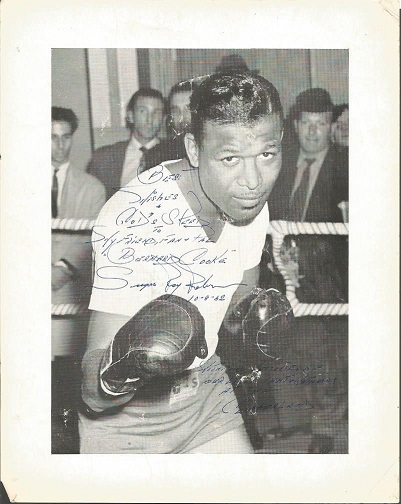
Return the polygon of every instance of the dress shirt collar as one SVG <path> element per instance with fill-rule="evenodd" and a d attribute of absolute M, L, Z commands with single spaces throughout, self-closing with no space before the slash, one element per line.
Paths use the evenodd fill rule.
<path fill-rule="evenodd" d="M 161 141 L 156 137 L 154 137 L 151 141 L 144 145 L 141 144 L 134 136 L 132 134 L 128 145 L 128 149 L 138 151 L 141 147 L 145 147 L 148 150 L 156 145 Z"/>
<path fill-rule="evenodd" d="M 68 160 L 67 162 L 59 166 L 57 173 L 57 176 L 65 176 L 66 173 L 70 163 Z M 52 164 L 52 176 L 54 172 L 55 170 L 55 168 Z"/>
<path fill-rule="evenodd" d="M 306 159 L 315 159 L 314 163 L 312 164 L 312 168 L 315 164 L 315 166 L 320 166 L 322 165 L 325 158 L 330 147 L 329 145 L 327 148 L 320 152 L 315 154 L 306 153 L 301 150 L 298 158 L 297 167 L 299 168 L 303 168 L 306 164 Z"/>

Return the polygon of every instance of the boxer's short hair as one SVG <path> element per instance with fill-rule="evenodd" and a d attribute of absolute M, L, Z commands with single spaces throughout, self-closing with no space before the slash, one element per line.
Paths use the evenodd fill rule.
<path fill-rule="evenodd" d="M 205 122 L 210 121 L 221 124 L 251 125 L 267 115 L 277 114 L 282 122 L 283 118 L 283 110 L 278 92 L 274 85 L 260 75 L 245 72 L 227 72 L 214 74 L 206 78 L 193 92 L 190 103 L 192 128 L 196 143 L 201 144 L 203 139 Z"/>

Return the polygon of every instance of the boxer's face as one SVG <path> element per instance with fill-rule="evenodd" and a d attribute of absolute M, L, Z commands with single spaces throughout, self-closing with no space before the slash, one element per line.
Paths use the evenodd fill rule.
<path fill-rule="evenodd" d="M 52 121 L 51 139 L 52 143 L 52 149 L 51 153 L 52 157 L 52 165 L 57 168 L 68 161 L 72 145 L 72 133 L 71 126 L 68 122 L 62 121 Z"/>
<path fill-rule="evenodd" d="M 269 115 L 250 125 L 241 125 L 231 124 L 223 125 L 208 121 L 204 124 L 204 137 L 201 145 L 197 146 L 194 141 L 194 149 L 188 148 L 191 164 L 198 167 L 199 179 L 203 190 L 208 198 L 226 214 L 239 223 L 250 222 L 257 216 L 264 206 L 278 176 L 281 166 L 281 145 L 282 129 L 280 120 L 277 115 Z"/>
<path fill-rule="evenodd" d="M 316 154 L 323 151 L 330 145 L 331 137 L 332 112 L 302 112 L 300 118 L 294 123 L 301 147 L 304 152 L 310 154 Z"/>

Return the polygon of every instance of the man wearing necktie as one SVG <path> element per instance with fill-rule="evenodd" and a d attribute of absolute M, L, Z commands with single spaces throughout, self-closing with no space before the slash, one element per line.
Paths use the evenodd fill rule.
<path fill-rule="evenodd" d="M 290 220 L 297 221 L 303 221 L 307 205 L 308 195 L 310 195 L 309 187 L 310 185 L 310 171 L 311 167 L 315 162 L 317 158 L 305 158 L 301 164 L 303 165 L 300 174 L 301 179 L 298 185 L 294 187 L 292 195 L 290 202 Z"/>
<path fill-rule="evenodd" d="M 272 220 L 284 220 L 298 222 L 343 222 L 342 213 L 338 205 L 343 201 L 348 201 L 348 161 L 347 152 L 332 144 L 333 104 L 330 95 L 325 89 L 313 88 L 300 93 L 291 112 L 297 143 L 283 147 L 283 167 L 269 200 L 269 206 Z M 347 245 L 342 237 L 307 235 L 296 237 L 286 237 L 282 254 L 297 256 L 298 273 L 296 295 L 301 303 L 346 303 L 348 294 L 347 281 L 348 276 Z M 299 336 L 299 348 L 294 349 L 305 366 L 317 361 L 331 377 L 336 376 L 339 383 L 346 369 L 347 337 L 346 320 L 333 317 L 300 317 L 296 319 Z M 323 405 L 327 398 L 323 387 L 319 388 L 304 387 L 302 395 L 291 387 L 282 386 L 275 390 L 276 400 L 280 401 L 280 397 L 290 398 L 295 402 L 305 398 L 315 407 L 313 421 L 300 414 L 287 415 L 280 412 L 280 426 L 287 432 L 299 430 L 312 431 L 313 437 L 309 449 L 311 453 L 326 453 L 333 450 L 333 430 L 328 429 L 328 422 L 321 420 L 325 413 Z M 337 411 L 344 411 L 346 404 L 345 392 L 343 390 L 342 405 Z M 335 425 L 336 418 L 332 415 L 329 420 Z"/>
<path fill-rule="evenodd" d="M 73 136 L 78 126 L 78 120 L 73 110 L 60 107 L 52 107 L 51 128 L 51 218 L 95 219 L 105 202 L 105 189 L 99 180 L 73 165 L 70 161 L 70 154 L 73 144 Z M 62 317 L 52 316 L 51 324 L 52 348 L 52 453 L 61 453 L 71 450 L 70 435 L 74 439 L 73 433 L 66 430 L 64 412 L 73 410 L 74 370 L 86 339 L 88 318 L 86 313 L 72 317 Z M 52 305 L 81 303 L 88 302 L 92 268 L 91 264 L 92 252 L 88 236 L 81 234 L 52 231 L 51 297 Z"/>
<path fill-rule="evenodd" d="M 297 98 L 292 110 L 293 124 L 298 140 L 296 144 L 283 147 L 283 168 L 269 200 L 269 207 L 271 212 L 272 220 L 281 220 L 316 222 L 342 222 L 342 214 L 338 204 L 342 201 L 348 201 L 348 157 L 344 150 L 339 150 L 331 141 L 333 110 L 333 105 L 330 95 L 326 90 L 319 88 L 311 88 L 301 93 Z"/>
<path fill-rule="evenodd" d="M 157 136 L 163 124 L 164 112 L 164 100 L 162 95 L 159 91 L 149 88 L 142 88 L 134 93 L 127 105 L 126 118 L 126 125 L 130 132 L 129 140 L 101 147 L 94 152 L 91 160 L 88 165 L 88 172 L 97 177 L 105 186 L 108 200 L 120 188 L 127 184 L 147 167 L 146 156 L 147 151 L 158 145 L 160 141 Z"/>
<path fill-rule="evenodd" d="M 78 120 L 74 112 L 70 109 L 58 107 L 52 107 L 51 140 L 51 218 L 80 218 L 95 219 L 105 202 L 105 190 L 102 184 L 94 177 L 79 169 L 70 163 L 70 154 L 73 142 L 73 136 L 78 126 Z M 81 284 L 91 278 L 91 250 L 83 236 L 65 234 L 54 232 L 52 236 L 52 268 L 51 272 L 52 296 L 52 304 L 81 302 L 83 294 Z M 71 346 L 65 337 L 62 342 L 57 336 L 57 331 L 53 326 L 53 355 L 69 353 Z"/>
<path fill-rule="evenodd" d="M 338 205 L 343 201 L 348 201 L 348 157 L 343 149 L 339 150 L 331 141 L 332 135 L 333 104 L 329 92 L 320 88 L 312 88 L 301 93 L 297 98 L 292 111 L 294 119 L 293 125 L 298 138 L 298 145 L 283 147 L 283 167 L 269 201 L 269 206 L 273 220 L 284 220 L 298 222 L 342 222 L 342 213 Z M 298 241 L 300 249 L 299 262 L 299 288 L 297 295 L 301 302 L 341 303 L 346 301 L 347 291 L 347 267 L 340 255 L 347 256 L 343 249 L 339 254 L 333 250 L 333 241 L 330 237 L 302 236 Z M 342 242 L 337 244 L 339 248 L 344 248 Z M 339 265 L 343 272 L 339 274 Z"/>

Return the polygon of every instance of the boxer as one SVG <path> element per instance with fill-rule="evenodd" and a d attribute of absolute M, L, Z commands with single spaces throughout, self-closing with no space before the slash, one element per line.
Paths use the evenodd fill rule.
<path fill-rule="evenodd" d="M 90 308 L 93 312 L 89 329 L 87 347 L 82 364 L 82 398 L 87 410 L 80 413 L 80 453 L 254 453 L 241 415 L 224 407 L 235 402 L 234 387 L 216 350 L 221 325 L 234 327 L 232 338 L 241 333 L 245 375 L 256 370 L 260 359 L 285 359 L 286 340 L 273 336 L 268 327 L 289 314 L 289 307 L 276 292 L 255 291 L 242 307 L 239 333 L 234 313 L 240 299 L 249 295 L 259 278 L 259 265 L 269 222 L 267 200 L 280 171 L 283 112 L 279 96 L 274 86 L 263 77 L 247 72 L 229 72 L 210 75 L 194 91 L 190 99 L 191 129 L 184 137 L 187 159 L 169 161 L 138 174 L 105 204 L 93 229 L 94 277 Z M 256 352 L 257 359 L 245 357 Z"/>

